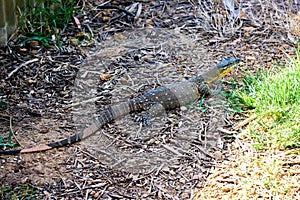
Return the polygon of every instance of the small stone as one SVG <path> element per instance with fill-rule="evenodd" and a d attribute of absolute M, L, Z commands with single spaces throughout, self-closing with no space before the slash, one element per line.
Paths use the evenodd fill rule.
<path fill-rule="evenodd" d="M 106 22 L 110 20 L 112 18 L 105 16 L 102 17 L 103 22 Z"/>
<path fill-rule="evenodd" d="M 255 61 L 257 59 L 253 56 L 247 56 L 246 59 L 248 61 Z"/>
<path fill-rule="evenodd" d="M 153 23 L 152 19 L 147 19 L 146 22 L 148 24 L 153 24 Z"/>
<path fill-rule="evenodd" d="M 186 111 L 187 109 L 187 107 L 183 106 L 181 106 L 180 109 L 182 111 Z"/>
<path fill-rule="evenodd" d="M 128 80 L 123 77 L 121 77 L 120 81 L 122 85 L 126 85 L 128 81 L 126 81 Z"/>

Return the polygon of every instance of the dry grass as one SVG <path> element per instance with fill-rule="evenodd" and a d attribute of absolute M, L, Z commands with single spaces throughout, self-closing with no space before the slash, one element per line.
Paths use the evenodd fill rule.
<path fill-rule="evenodd" d="M 249 132 L 245 131 L 238 135 L 235 143 L 231 145 L 230 159 L 221 163 L 221 164 L 214 169 L 205 186 L 202 190 L 196 192 L 193 199 L 299 199 L 300 177 L 299 169 L 300 159 L 299 150 L 280 151 L 275 149 L 262 152 L 256 151 L 252 144 L 252 143 L 256 142 L 249 138 Z"/>
<path fill-rule="evenodd" d="M 290 32 L 298 37 L 300 37 L 300 11 L 298 11 L 297 15 L 293 15 L 293 16 L 289 18 L 289 24 Z"/>
<path fill-rule="evenodd" d="M 268 37 L 271 34 L 278 34 L 278 37 L 286 42 L 291 42 L 295 44 L 297 43 L 296 37 L 300 37 L 300 3 L 296 0 L 280 1 L 282 0 L 269 0 L 265 1 L 259 0 L 246 1 L 238 0 L 216 0 L 202 1 L 198 1 L 199 6 L 198 13 L 199 13 L 201 25 L 204 31 L 211 33 L 219 37 L 226 38 L 239 35 L 242 35 L 249 38 L 254 33 Z"/>

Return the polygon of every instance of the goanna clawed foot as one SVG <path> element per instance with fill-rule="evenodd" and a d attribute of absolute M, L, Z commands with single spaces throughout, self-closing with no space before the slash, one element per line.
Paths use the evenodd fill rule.
<path fill-rule="evenodd" d="M 152 121 L 150 116 L 148 115 L 150 114 L 144 113 L 142 114 L 141 114 L 137 116 L 136 117 L 136 121 L 142 125 L 144 127 L 148 127 L 150 126 L 151 128 L 152 124 Z"/>

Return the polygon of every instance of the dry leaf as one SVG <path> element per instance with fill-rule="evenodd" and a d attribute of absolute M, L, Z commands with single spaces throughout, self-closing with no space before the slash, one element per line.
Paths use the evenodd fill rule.
<path fill-rule="evenodd" d="M 146 22 L 148 24 L 153 24 L 153 23 L 152 19 L 147 19 Z"/>
<path fill-rule="evenodd" d="M 111 76 L 111 74 L 101 74 L 100 77 L 101 80 L 104 81 L 108 80 Z"/>
<path fill-rule="evenodd" d="M 115 33 L 114 36 L 116 39 L 124 41 L 122 40 L 124 40 L 124 36 L 121 34 Z"/>
<path fill-rule="evenodd" d="M 78 45 L 78 40 L 75 38 L 71 38 L 70 40 L 70 44 L 76 46 Z"/>
<path fill-rule="evenodd" d="M 73 16 L 73 18 L 77 26 L 77 28 L 81 29 L 81 24 L 78 18 Z"/>

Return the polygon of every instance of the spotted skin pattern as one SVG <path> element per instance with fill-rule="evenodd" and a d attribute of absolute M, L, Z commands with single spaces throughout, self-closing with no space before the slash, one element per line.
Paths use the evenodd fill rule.
<path fill-rule="evenodd" d="M 159 88 L 155 90 L 150 90 L 145 94 L 129 100 L 127 102 L 123 102 L 110 106 L 100 113 L 99 117 L 89 126 L 81 131 L 65 139 L 55 142 L 34 147 L 15 150 L 4 151 L 0 152 L 0 155 L 12 155 L 22 153 L 38 152 L 69 145 L 82 140 L 96 133 L 104 125 L 131 113 L 146 111 L 145 119 L 148 122 L 145 124 L 150 124 L 152 117 L 159 116 L 162 112 L 178 108 L 183 105 L 187 105 L 197 100 L 202 94 L 209 94 L 209 86 L 217 80 L 225 76 L 233 66 L 240 62 L 240 58 L 226 58 L 219 63 L 212 69 L 202 75 L 194 77 L 186 81 L 168 85 Z"/>

